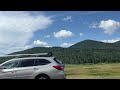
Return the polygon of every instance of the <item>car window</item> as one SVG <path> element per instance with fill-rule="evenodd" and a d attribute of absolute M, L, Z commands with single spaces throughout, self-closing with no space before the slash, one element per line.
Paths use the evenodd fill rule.
<path fill-rule="evenodd" d="M 37 59 L 36 58 L 35 63 L 36 66 L 41 65 L 46 65 L 50 63 L 51 63 L 51 62 L 45 59 Z"/>
<path fill-rule="evenodd" d="M 56 58 L 54 58 L 54 61 L 58 63 L 58 64 L 62 64 L 62 62 L 61 62 Z"/>
<path fill-rule="evenodd" d="M 0 68 L 7 69 L 15 68 L 19 66 L 18 65 L 19 61 L 17 60 L 13 61 L 10 61 L 2 65 L 1 66 Z"/>
<path fill-rule="evenodd" d="M 27 59 L 25 60 L 21 60 L 20 66 L 18 67 L 25 67 L 34 66 L 34 59 Z"/>

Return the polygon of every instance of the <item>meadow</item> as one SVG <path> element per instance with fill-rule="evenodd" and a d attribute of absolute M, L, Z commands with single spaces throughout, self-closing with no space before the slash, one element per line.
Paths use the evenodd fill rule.
<path fill-rule="evenodd" d="M 108 64 L 103 63 L 99 64 L 84 64 L 86 65 L 80 64 L 66 64 L 65 67 L 65 71 L 67 79 L 120 79 L 120 63 L 114 63 Z"/>

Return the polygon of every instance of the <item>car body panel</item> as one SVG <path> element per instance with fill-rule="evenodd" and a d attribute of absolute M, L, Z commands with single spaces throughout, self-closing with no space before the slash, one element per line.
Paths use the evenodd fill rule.
<path fill-rule="evenodd" d="M 54 66 L 62 65 L 63 67 L 63 64 L 58 64 L 58 63 L 54 61 L 54 57 L 29 57 L 25 58 L 20 58 L 12 59 L 1 64 L 0 66 L 10 61 L 19 60 L 19 64 L 20 64 L 21 59 L 22 60 L 29 59 L 36 59 L 34 60 L 39 59 L 45 59 L 51 62 L 52 63 L 50 63 L 46 65 L 31 66 L 27 67 L 19 67 L 19 65 L 18 66 L 17 68 L 7 69 L 0 69 L 0 79 L 5 79 L 3 78 L 8 79 L 34 79 L 39 75 L 44 74 L 50 77 L 50 79 L 63 79 L 67 78 L 65 76 L 64 68 L 63 70 L 58 70 L 53 67 Z"/>
<path fill-rule="evenodd" d="M 17 68 L 12 68 L 14 69 L 1 69 L 0 72 L 0 79 L 16 79 L 17 77 L 16 76 L 16 72 Z"/>

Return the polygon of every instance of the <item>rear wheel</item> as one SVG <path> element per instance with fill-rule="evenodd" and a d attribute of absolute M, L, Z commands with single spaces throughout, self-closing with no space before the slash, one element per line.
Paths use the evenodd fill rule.
<path fill-rule="evenodd" d="M 34 79 L 50 79 L 50 77 L 46 75 L 39 75 Z"/>

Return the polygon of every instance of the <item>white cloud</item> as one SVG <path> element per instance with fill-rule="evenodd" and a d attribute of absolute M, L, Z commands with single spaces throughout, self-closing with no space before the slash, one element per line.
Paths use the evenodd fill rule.
<path fill-rule="evenodd" d="M 81 33 L 80 32 L 80 36 L 83 36 L 85 34 Z"/>
<path fill-rule="evenodd" d="M 47 38 L 48 38 L 51 36 L 49 35 L 44 36 Z"/>
<path fill-rule="evenodd" d="M 109 43 L 114 43 L 119 41 L 120 39 L 112 39 L 110 40 L 101 40 L 102 42 Z"/>
<path fill-rule="evenodd" d="M 65 38 L 72 37 L 74 34 L 70 31 L 64 30 L 60 30 L 62 31 L 52 33 L 54 34 L 54 37 L 59 38 Z"/>
<path fill-rule="evenodd" d="M 37 40 L 33 42 L 34 47 L 35 46 L 48 47 L 50 46 L 46 43 L 46 42 L 38 40 Z"/>
<path fill-rule="evenodd" d="M 64 21 L 68 21 L 68 19 L 71 23 L 72 21 L 72 16 L 68 16 L 62 19 Z"/>
<path fill-rule="evenodd" d="M 116 32 L 116 31 L 120 26 L 120 22 L 113 20 L 110 19 L 105 21 L 104 20 L 100 22 L 99 27 L 100 29 L 101 27 L 104 31 L 104 33 L 111 35 L 112 34 Z"/>
<path fill-rule="evenodd" d="M 39 40 L 37 40 L 32 43 L 35 45 L 45 46 L 48 45 L 47 43 Z"/>
<path fill-rule="evenodd" d="M 93 22 L 89 27 L 90 28 L 97 28 L 98 27 L 98 23 L 97 22 Z"/>
<path fill-rule="evenodd" d="M 69 47 L 73 45 L 74 44 L 68 43 L 64 43 L 60 45 L 62 46 L 60 47 Z"/>
<path fill-rule="evenodd" d="M 46 16 L 42 13 L 33 14 L 35 13 L 31 11 L 0 11 L 0 49 L 2 53 L 9 53 L 14 52 L 20 50 L 27 49 L 25 48 L 29 46 L 26 46 L 31 38 L 34 36 L 34 32 L 39 30 L 47 28 L 47 27 L 53 23 L 53 19 L 52 21 L 51 17 Z"/>

